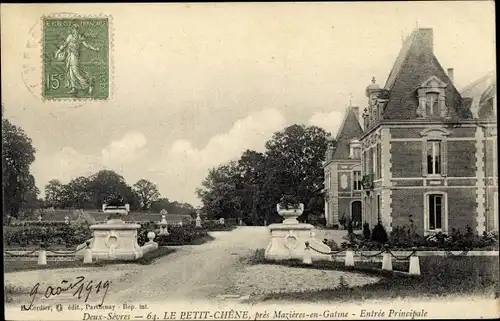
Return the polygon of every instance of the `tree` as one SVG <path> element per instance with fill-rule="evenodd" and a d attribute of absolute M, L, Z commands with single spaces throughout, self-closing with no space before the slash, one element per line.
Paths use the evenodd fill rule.
<path fill-rule="evenodd" d="M 38 197 L 40 193 L 39 189 L 37 188 L 35 184 L 35 180 L 34 176 L 30 174 L 28 177 L 28 182 L 27 187 L 28 185 L 26 192 L 25 192 L 22 200 L 21 207 L 25 212 L 33 213 L 34 210 L 42 207 L 43 203 Z"/>
<path fill-rule="evenodd" d="M 238 193 L 241 200 L 241 210 L 245 223 L 251 225 L 261 225 L 265 219 L 265 213 L 262 213 L 262 209 L 265 205 L 265 200 L 262 196 L 262 187 L 264 183 L 265 173 L 265 158 L 263 154 L 250 150 L 245 150 L 237 164 L 237 170 L 239 174 L 239 182 L 236 183 L 239 185 Z"/>
<path fill-rule="evenodd" d="M 276 212 L 276 205 L 284 195 L 290 195 L 305 205 L 305 212 L 299 219 L 303 220 L 309 216 L 320 216 L 323 212 L 323 182 L 324 178 L 323 165 L 327 144 L 328 133 L 319 127 L 299 125 L 292 125 L 275 134 L 266 144 L 267 151 L 263 154 L 248 150 L 244 152 L 238 162 L 234 162 L 211 169 L 202 184 L 201 188 L 197 189 L 197 193 L 203 204 L 203 210 L 212 218 L 227 217 L 241 218 L 251 224 L 262 224 L 265 219 L 269 223 L 283 220 Z"/>
<path fill-rule="evenodd" d="M 138 210 L 140 207 L 137 195 L 136 196 L 131 187 L 126 184 L 125 180 L 122 176 L 111 170 L 102 170 L 97 173 L 90 176 L 89 179 L 89 190 L 92 197 L 92 203 L 96 208 L 100 208 L 107 202 L 114 199 L 121 199 L 126 203 L 130 204 L 131 209 Z"/>
<path fill-rule="evenodd" d="M 164 198 L 159 198 L 151 203 L 149 210 L 152 212 L 158 213 L 161 212 L 162 209 L 164 209 L 169 213 L 174 213 L 169 210 L 170 206 L 170 202 L 169 202 L 168 198 L 162 197 Z"/>
<path fill-rule="evenodd" d="M 36 189 L 34 177 L 30 174 L 29 169 L 30 165 L 34 162 L 36 149 L 32 146 L 32 141 L 24 132 L 21 128 L 14 125 L 9 121 L 3 117 L 3 105 L 2 108 L 2 179 L 4 215 L 10 215 L 18 218 L 20 209 L 23 203 L 34 194 L 36 195 Z"/>
<path fill-rule="evenodd" d="M 64 206 L 63 202 L 65 199 L 65 187 L 59 180 L 55 179 L 48 181 L 48 183 L 45 187 L 45 200 L 47 205 L 56 208 L 60 208 Z"/>
<path fill-rule="evenodd" d="M 237 170 L 237 166 L 236 162 L 230 162 L 229 164 L 223 165 L 210 169 L 208 175 L 202 183 L 202 187 L 197 189 L 196 192 L 198 196 L 202 201 L 203 205 L 203 210 L 207 215 L 209 217 L 214 219 L 223 218 L 241 218 L 241 193 L 238 191 L 240 179 L 240 175 Z"/>
<path fill-rule="evenodd" d="M 151 205 L 151 203 L 159 198 L 160 194 L 155 184 L 145 179 L 141 179 L 133 185 L 133 191 L 137 194 L 140 205 L 142 210 L 147 210 Z"/>
<path fill-rule="evenodd" d="M 267 174 L 263 189 L 267 199 L 269 199 L 268 208 L 278 202 L 282 195 L 292 195 L 305 204 L 305 211 L 300 219 L 304 219 L 309 213 L 318 214 L 323 212 L 323 197 L 322 193 L 324 180 L 323 163 L 328 142 L 327 141 L 328 133 L 317 126 L 292 125 L 277 133 L 266 144 L 266 161 L 265 170 Z"/>
<path fill-rule="evenodd" d="M 161 212 L 162 209 L 165 209 L 168 213 L 173 214 L 191 214 L 195 212 L 195 210 L 193 206 L 187 203 L 182 203 L 175 201 L 171 202 L 166 198 L 159 198 L 151 203 L 150 208 L 149 206 L 149 211 L 157 213 Z"/>
<path fill-rule="evenodd" d="M 81 209 L 86 208 L 92 208 L 96 205 L 93 202 L 93 192 L 91 189 L 91 182 L 89 178 L 81 176 L 71 180 L 68 184 L 63 187 L 63 192 L 64 196 L 63 199 L 65 207 L 69 207 Z"/>

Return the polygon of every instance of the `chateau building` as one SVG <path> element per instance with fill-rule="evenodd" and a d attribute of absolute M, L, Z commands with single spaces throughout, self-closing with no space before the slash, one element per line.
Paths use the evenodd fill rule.
<path fill-rule="evenodd" d="M 363 134 L 359 118 L 359 107 L 354 107 L 350 106 L 347 110 L 336 137 L 335 141 L 330 141 L 326 154 L 326 160 L 324 164 L 325 182 L 325 214 L 327 226 L 338 227 L 342 218 L 349 219 L 360 224 L 362 223 L 361 182 L 362 178 L 361 165 L 361 145 L 359 140 Z"/>
<path fill-rule="evenodd" d="M 362 180 L 362 220 L 372 226 L 381 221 L 389 233 L 396 226 L 413 226 L 417 233 L 426 235 L 440 232 L 449 233 L 453 227 L 463 232 L 468 225 L 478 234 L 492 230 L 498 230 L 498 178 L 496 125 L 496 82 L 493 74 L 477 81 L 460 93 L 453 84 L 453 68 L 445 72 L 433 52 L 434 37 L 432 29 L 419 28 L 415 30 L 405 41 L 384 86 L 380 88 L 374 78 L 366 90 L 368 104 L 363 113 L 363 131 L 358 140 L 361 148 Z M 330 222 L 335 223 L 336 211 L 340 206 L 340 197 L 327 204 Z M 334 156 L 327 167 L 328 172 L 337 172 L 344 160 L 334 161 Z M 334 193 L 342 179 L 338 178 L 332 184 Z M 345 169 L 354 168 L 358 164 L 348 163 Z M 336 179 L 340 174 L 332 174 Z"/>

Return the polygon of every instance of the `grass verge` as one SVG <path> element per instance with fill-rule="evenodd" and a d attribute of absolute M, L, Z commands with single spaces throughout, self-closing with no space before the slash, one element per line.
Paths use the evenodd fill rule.
<path fill-rule="evenodd" d="M 372 275 L 383 276 L 380 282 L 359 287 L 349 287 L 342 285 L 325 290 L 284 293 L 276 293 L 266 294 L 260 297 L 259 301 L 276 300 L 315 301 L 355 301 L 371 299 L 410 298 L 435 297 L 450 295 L 487 295 L 495 298 L 499 298 L 499 266 L 498 257 L 420 257 L 421 276 L 415 276 L 381 270 L 381 263 L 361 262 L 356 262 L 354 267 L 345 267 L 344 262 L 335 262 L 323 261 L 315 262 L 311 265 L 307 265 L 297 260 L 292 260 L 277 262 L 271 262 L 264 259 L 263 250 L 258 250 L 249 264 L 276 264 L 294 267 L 327 270 L 337 270 Z M 393 270 L 398 271 L 408 271 L 408 263 L 393 262 Z"/>

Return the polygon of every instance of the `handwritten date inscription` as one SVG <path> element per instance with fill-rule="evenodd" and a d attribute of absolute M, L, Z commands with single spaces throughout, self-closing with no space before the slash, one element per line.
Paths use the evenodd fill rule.
<path fill-rule="evenodd" d="M 79 276 L 74 281 L 62 280 L 60 284 L 56 286 L 49 285 L 44 289 L 40 287 L 40 283 L 36 283 L 30 292 L 30 300 L 29 305 L 23 305 L 22 310 L 30 310 L 33 306 L 36 299 L 41 295 L 47 299 L 53 297 L 66 293 L 71 293 L 74 298 L 82 299 L 87 302 L 92 294 L 102 294 L 101 305 L 103 304 L 112 281 L 98 281 L 92 280 L 86 281 L 84 276 Z"/>

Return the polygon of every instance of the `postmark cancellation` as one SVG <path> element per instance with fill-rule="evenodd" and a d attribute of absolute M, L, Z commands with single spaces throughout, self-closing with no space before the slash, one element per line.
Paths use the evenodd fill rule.
<path fill-rule="evenodd" d="M 44 16 L 42 20 L 42 98 L 50 100 L 77 100 L 86 99 L 107 100 L 110 95 L 110 42 L 111 37 L 110 30 L 110 17 L 106 16 L 92 17 L 79 16 L 75 17 Z"/>

